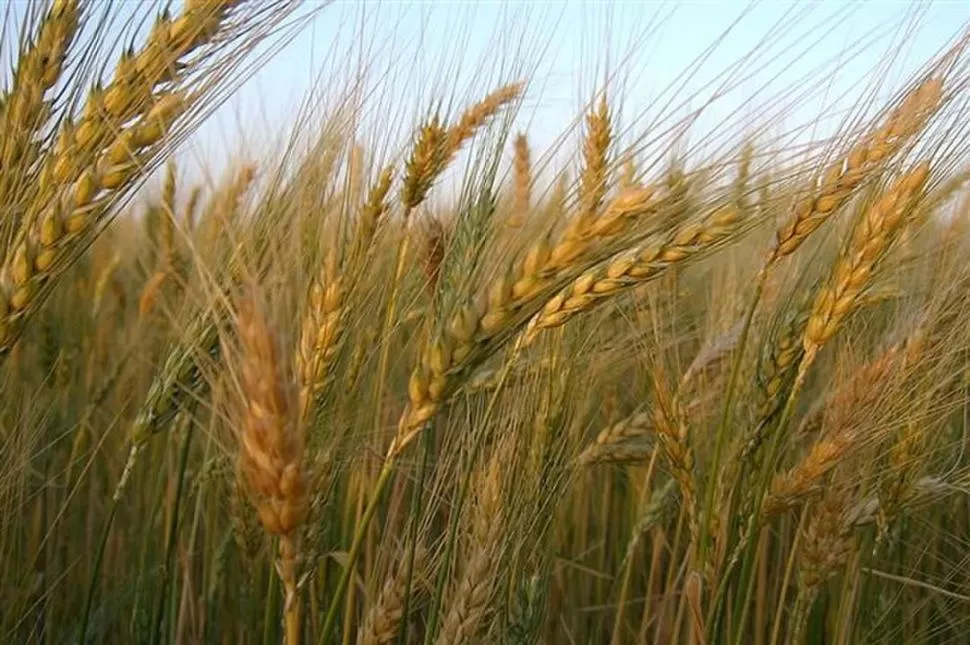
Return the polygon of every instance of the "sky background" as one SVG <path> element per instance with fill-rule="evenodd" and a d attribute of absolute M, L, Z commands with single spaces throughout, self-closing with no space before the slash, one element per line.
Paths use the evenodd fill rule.
<path fill-rule="evenodd" d="M 229 151 L 261 150 L 267 132 L 281 133 L 309 96 L 321 97 L 324 105 L 314 104 L 313 114 L 324 114 L 366 66 L 371 76 L 364 120 L 382 133 L 380 147 L 389 137 L 402 147 L 433 99 L 454 100 L 456 108 L 470 103 L 509 79 L 527 76 L 531 83 L 515 127 L 527 131 L 536 154 L 553 146 L 565 135 L 564 155 L 575 149 L 577 116 L 607 78 L 622 138 L 651 137 L 706 104 L 703 115 L 690 123 L 693 146 L 712 147 L 725 138 L 752 135 L 786 143 L 831 132 L 855 105 L 873 104 L 899 90 L 915 71 L 964 29 L 970 16 L 970 0 L 954 0 L 926 3 L 873 0 L 863 2 L 690 0 L 677 2 L 623 0 L 615 2 L 488 1 L 360 2 L 347 0 L 330 3 L 201 130 L 196 150 L 208 163 L 221 164 Z M 832 114 L 832 122 L 820 122 L 818 113 Z"/>
<path fill-rule="evenodd" d="M 930 3 L 875 0 L 849 2 L 764 0 L 753 2 L 729 0 L 639 1 L 449 0 L 405 2 L 382 0 L 305 0 L 301 11 L 319 10 L 305 28 L 250 79 L 199 130 L 182 151 L 184 173 L 219 172 L 228 164 L 264 159 L 286 138 L 301 115 L 320 125 L 332 120 L 337 106 L 355 91 L 363 97 L 360 130 L 362 143 L 379 154 L 400 153 L 415 127 L 436 99 L 453 112 L 517 77 L 529 79 L 528 92 L 514 126 L 527 132 L 538 164 L 543 164 L 542 150 L 571 154 L 578 138 L 577 117 L 606 80 L 621 142 L 631 143 L 637 135 L 645 146 L 644 158 L 667 155 L 672 126 L 679 131 L 686 117 L 703 107 L 690 121 L 689 154 L 704 154 L 750 135 L 794 151 L 796 142 L 825 135 L 865 105 L 877 106 L 968 25 L 970 0 L 943 0 Z M 146 11 L 148 0 L 116 0 L 119 16 Z M 26 1 L 6 5 L 15 15 L 27 9 Z M 124 20 L 119 17 L 117 44 L 121 44 Z"/>

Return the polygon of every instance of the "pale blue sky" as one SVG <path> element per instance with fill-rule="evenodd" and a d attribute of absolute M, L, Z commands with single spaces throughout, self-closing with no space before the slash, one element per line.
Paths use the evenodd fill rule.
<path fill-rule="evenodd" d="M 820 122 L 817 115 L 823 112 L 841 120 L 846 114 L 837 109 L 874 101 L 897 89 L 924 62 L 965 28 L 970 17 L 970 0 L 944 0 L 928 3 L 875 0 L 849 2 L 764 0 L 753 2 L 736 0 L 638 1 L 464 0 L 410 2 L 366 0 L 338 0 L 321 9 L 310 24 L 249 81 L 199 131 L 184 151 L 187 169 L 194 165 L 218 170 L 228 161 L 265 156 L 266 148 L 285 135 L 307 100 L 314 118 L 322 119 L 367 67 L 370 79 L 364 84 L 365 143 L 398 152 L 432 100 L 454 100 L 456 109 L 482 96 L 505 80 L 527 76 L 532 81 L 515 127 L 527 131 L 535 151 L 547 150 L 563 133 L 575 141 L 575 120 L 607 74 L 613 74 L 611 99 L 622 131 L 653 134 L 717 97 L 691 127 L 691 141 L 712 147 L 751 133 L 778 143 L 823 133 L 836 124 Z M 128 9 L 146 6 L 147 0 L 115 0 L 121 16 Z M 321 5 L 323 0 L 306 0 L 304 10 Z M 9 57 L 11 40 L 7 37 L 4 55 Z M 10 4 L 16 14 L 26 3 Z"/>
<path fill-rule="evenodd" d="M 608 72 L 615 74 L 620 124 L 641 133 L 661 129 L 660 120 L 683 116 L 721 93 L 691 129 L 697 142 L 710 130 L 737 137 L 747 132 L 777 138 L 790 129 L 815 124 L 817 134 L 832 125 L 818 122 L 820 108 L 840 119 L 845 114 L 830 108 L 858 105 L 861 98 L 886 96 L 966 27 L 970 14 L 970 0 L 953 0 L 928 3 L 888 1 L 842 2 L 744 2 L 731 0 L 582 2 L 541 0 L 392 2 L 337 0 L 322 10 L 312 23 L 230 101 L 200 133 L 199 147 L 213 163 L 229 148 L 239 149 L 240 135 L 248 140 L 242 147 L 259 150 L 265 134 L 291 122 L 311 88 L 331 97 L 345 96 L 348 80 L 358 73 L 361 58 L 370 63 L 377 91 L 368 102 L 382 134 L 391 131 L 400 147 L 431 99 L 454 98 L 461 106 L 488 92 L 520 66 L 538 61 L 517 125 L 528 131 L 534 149 L 543 151 L 568 129 Z"/>

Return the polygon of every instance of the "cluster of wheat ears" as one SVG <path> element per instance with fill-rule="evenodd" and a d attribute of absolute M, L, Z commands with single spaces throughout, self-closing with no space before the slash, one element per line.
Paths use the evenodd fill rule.
<path fill-rule="evenodd" d="M 950 45 L 879 105 L 868 99 L 842 118 L 833 135 L 791 146 L 752 138 L 715 150 L 672 156 L 690 113 L 658 148 L 620 128 L 618 91 L 608 83 L 595 92 L 577 129 L 578 153 L 556 170 L 532 152 L 528 135 L 512 127 L 531 85 L 514 77 L 466 107 L 433 110 L 399 149 L 358 124 L 368 96 L 360 92 L 300 133 L 307 145 L 229 167 L 222 182 L 187 182 L 175 164 L 175 148 L 244 79 L 250 54 L 290 34 L 300 2 L 193 0 L 153 16 L 106 74 L 93 60 L 112 34 L 109 3 L 54 0 L 27 8 L 0 111 L 0 639 L 5 643 L 274 643 L 828 643 L 965 642 L 970 625 L 970 405 L 970 266 L 965 262 L 970 132 L 966 38 Z M 139 190 L 156 176 L 160 190 Z"/>

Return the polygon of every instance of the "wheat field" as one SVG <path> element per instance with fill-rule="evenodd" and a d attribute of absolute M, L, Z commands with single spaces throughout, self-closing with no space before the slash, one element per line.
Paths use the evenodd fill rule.
<path fill-rule="evenodd" d="M 824 92 L 824 77 L 794 80 L 759 113 L 756 136 L 717 126 L 691 146 L 689 133 L 704 106 L 678 112 L 662 126 L 628 113 L 619 76 L 603 74 L 562 136 L 543 150 L 521 117 L 541 91 L 529 63 L 500 61 L 467 92 L 443 74 L 402 138 L 381 115 L 396 95 L 330 84 L 327 107 L 278 127 L 279 148 L 242 155 L 203 180 L 184 152 L 201 126 L 244 82 L 255 66 L 300 29 L 307 5 L 293 0 L 186 0 L 171 7 L 139 2 L 130 25 L 118 26 L 107 1 L 31 2 L 20 19 L 5 18 L 2 43 L 12 55 L 0 112 L 0 643 L 525 644 L 970 643 L 970 191 L 970 33 L 944 44 L 911 75 L 868 78 L 875 89 L 844 109 L 785 124 L 777 114 Z"/>

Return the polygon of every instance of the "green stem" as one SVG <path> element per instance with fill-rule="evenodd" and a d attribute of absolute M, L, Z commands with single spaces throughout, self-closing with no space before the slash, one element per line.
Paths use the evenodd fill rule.
<path fill-rule="evenodd" d="M 80 630 L 79 629 L 78 645 L 85 645 L 94 593 L 98 578 L 110 531 L 118 506 L 118 496 L 113 496 L 108 515 L 96 556 L 88 586 Z"/>
<path fill-rule="evenodd" d="M 366 531 L 376 512 L 382 493 L 388 482 L 395 465 L 394 458 L 385 461 L 363 516 L 355 531 L 344 569 L 341 574 L 338 585 L 330 604 L 318 642 L 319 645 L 325 645 L 335 625 L 342 598 L 346 590 L 364 541 Z"/>
<path fill-rule="evenodd" d="M 702 567 L 705 563 L 710 539 L 708 532 L 715 499 L 715 495 L 719 481 L 719 469 L 728 433 L 727 428 L 731 414 L 735 390 L 739 376 L 748 337 L 754 316 L 762 296 L 768 273 L 767 269 L 771 265 L 766 265 L 759 273 L 753 299 L 747 310 L 733 361 L 731 371 L 725 392 L 724 402 L 716 435 L 715 449 L 709 472 L 710 476 L 707 487 L 702 519 L 699 529 L 698 552 L 698 562 Z M 732 487 L 736 482 L 726 482 Z"/>
<path fill-rule="evenodd" d="M 418 538 L 419 527 L 422 510 L 421 506 L 428 461 L 433 450 L 434 440 L 434 434 L 431 427 L 425 433 L 423 439 L 424 446 L 423 455 L 419 468 L 418 479 L 412 491 L 411 507 L 413 510 L 406 568 L 401 630 L 397 641 L 403 645 L 407 644 L 407 635 L 409 623 L 408 617 L 410 612 L 411 588 L 415 555 Z"/>
<path fill-rule="evenodd" d="M 782 619 L 783 611 L 788 589 L 794 569 L 794 565 L 802 531 L 802 527 L 807 518 L 808 506 L 803 507 L 797 526 L 796 524 L 791 550 L 788 557 L 775 614 L 771 641 L 771 645 L 776 645 L 778 641 Z"/>
<path fill-rule="evenodd" d="M 271 557 L 268 566 L 266 601 L 264 606 L 263 627 L 263 632 L 262 641 L 263 645 L 271 645 L 274 640 L 274 625 L 276 625 L 276 602 L 278 585 L 272 559 Z"/>
<path fill-rule="evenodd" d="M 793 387 L 788 397 L 777 427 L 770 440 L 763 467 L 755 490 L 754 505 L 749 521 L 750 525 L 745 550 L 741 580 L 741 587 L 744 591 L 739 607 L 738 619 L 733 623 L 739 631 L 735 645 L 743 645 L 745 634 L 743 627 L 747 619 L 750 606 L 750 599 L 755 581 L 752 573 L 758 540 L 753 537 L 760 521 L 761 508 L 764 494 L 769 484 L 778 450 L 781 444 L 781 438 L 793 412 L 795 400 L 803 384 L 808 370 L 814 360 L 815 352 L 804 355 L 801 361 Z"/>
<path fill-rule="evenodd" d="M 186 433 L 179 459 L 178 473 L 171 520 L 168 531 L 166 548 L 162 574 L 162 578 L 156 606 L 154 624 L 151 641 L 152 645 L 157 645 L 161 640 L 161 627 L 165 612 L 164 607 L 171 575 L 172 563 L 174 559 L 182 495 L 188 456 L 193 434 L 194 423 L 189 419 L 187 424 Z"/>

